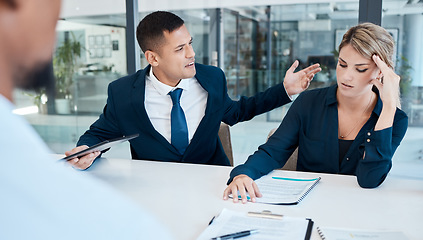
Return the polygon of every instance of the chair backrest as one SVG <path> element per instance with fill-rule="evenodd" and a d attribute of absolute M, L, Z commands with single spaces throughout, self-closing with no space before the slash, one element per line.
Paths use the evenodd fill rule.
<path fill-rule="evenodd" d="M 282 168 L 282 170 L 287 170 L 296 171 L 297 166 L 298 150 L 298 146 L 289 158 L 285 164 Z M 276 128 L 271 130 L 270 131 L 267 138 L 268 140 L 270 136 L 273 135 L 276 130 Z"/>
<path fill-rule="evenodd" d="M 233 153 L 232 149 L 230 132 L 229 125 L 226 124 L 222 122 L 219 130 L 218 135 L 222 144 L 224 151 L 230 162 L 231 166 L 233 166 Z"/>

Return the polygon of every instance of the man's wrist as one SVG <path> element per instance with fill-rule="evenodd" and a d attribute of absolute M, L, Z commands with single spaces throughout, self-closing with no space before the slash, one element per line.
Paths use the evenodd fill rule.
<path fill-rule="evenodd" d="M 283 87 L 286 94 L 288 96 L 291 101 L 293 101 L 293 98 L 292 97 L 288 92 L 285 85 L 285 82 L 283 82 Z"/>

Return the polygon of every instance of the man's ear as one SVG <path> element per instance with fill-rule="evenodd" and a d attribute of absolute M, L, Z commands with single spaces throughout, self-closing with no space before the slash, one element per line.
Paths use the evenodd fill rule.
<path fill-rule="evenodd" d="M 146 59 L 150 65 L 156 67 L 154 66 L 158 66 L 158 54 L 152 51 L 148 50 L 144 53 L 144 54 L 146 58 Z"/>

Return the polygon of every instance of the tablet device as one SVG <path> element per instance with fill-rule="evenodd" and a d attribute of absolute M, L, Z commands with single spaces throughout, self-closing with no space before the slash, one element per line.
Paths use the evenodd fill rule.
<path fill-rule="evenodd" d="M 70 159 L 83 156 L 93 152 L 106 150 L 107 149 L 117 144 L 130 140 L 139 136 L 139 134 L 135 134 L 133 135 L 125 136 L 118 138 L 107 140 L 92 146 L 86 149 L 73 154 L 63 158 L 60 160 L 70 160 Z"/>

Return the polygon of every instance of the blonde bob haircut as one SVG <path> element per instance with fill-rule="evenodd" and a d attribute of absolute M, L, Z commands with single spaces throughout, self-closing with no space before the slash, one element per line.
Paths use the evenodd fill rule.
<path fill-rule="evenodd" d="M 371 59 L 372 55 L 378 55 L 390 68 L 394 69 L 393 52 L 394 54 L 394 41 L 391 35 L 384 28 L 374 24 L 366 22 L 367 23 L 362 23 L 349 29 L 344 35 L 342 40 L 339 46 L 339 52 L 346 45 L 350 44 L 354 49 L 367 59 Z"/>

